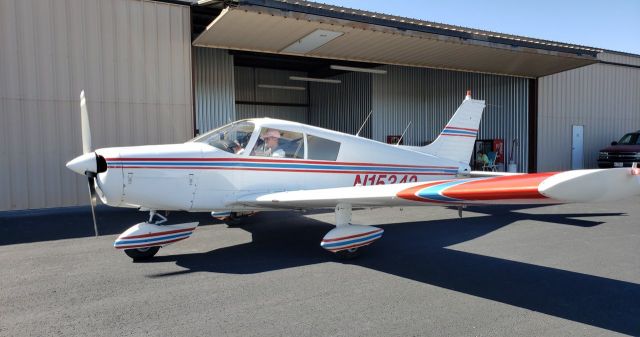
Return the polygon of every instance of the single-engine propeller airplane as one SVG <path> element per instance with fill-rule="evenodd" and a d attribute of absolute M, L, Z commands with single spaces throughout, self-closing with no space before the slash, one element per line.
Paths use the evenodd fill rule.
<path fill-rule="evenodd" d="M 96 192 L 105 205 L 136 208 L 150 212 L 149 220 L 132 226 L 117 238 L 113 245 L 135 260 L 153 257 L 161 247 L 189 238 L 199 223 L 166 224 L 167 219 L 156 211 L 179 210 L 193 212 L 212 212 L 213 217 L 225 217 L 235 220 L 250 212 L 261 211 L 330 208 L 335 210 L 335 227 L 322 238 L 320 246 L 342 257 L 354 257 L 366 246 L 382 237 L 383 230 L 372 226 L 351 224 L 352 208 L 419 206 L 457 206 L 460 210 L 467 205 L 524 204 L 543 204 L 610 201 L 640 194 L 640 169 L 635 165 L 631 168 L 577 170 L 555 173 L 515 174 L 472 171 L 469 165 L 485 102 L 472 99 L 469 90 L 465 99 L 434 142 L 422 147 L 391 145 L 356 136 L 284 120 L 261 118 L 237 121 L 208 132 L 182 144 L 105 148 L 92 151 L 88 116 L 84 91 L 80 95 L 83 154 L 65 164 L 69 169 L 88 177 L 94 225 L 97 231 L 94 209 Z"/>

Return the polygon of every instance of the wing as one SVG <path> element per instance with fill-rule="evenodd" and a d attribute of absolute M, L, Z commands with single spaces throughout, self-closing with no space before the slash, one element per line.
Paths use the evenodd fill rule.
<path fill-rule="evenodd" d="M 620 168 L 616 169 L 579 170 L 556 173 L 525 174 L 509 176 L 457 179 L 389 185 L 361 186 L 292 191 L 262 194 L 251 194 L 239 198 L 235 206 L 250 208 L 293 209 L 328 208 L 333 207 L 340 203 L 350 204 L 354 207 L 369 207 L 439 205 L 496 204 L 564 203 L 577 202 L 611 201 L 631 196 L 640 195 L 640 176 L 636 170 Z"/>

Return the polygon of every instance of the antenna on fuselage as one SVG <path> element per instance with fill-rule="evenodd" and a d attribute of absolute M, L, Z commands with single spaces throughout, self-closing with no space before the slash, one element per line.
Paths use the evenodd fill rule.
<path fill-rule="evenodd" d="M 362 130 L 366 124 L 370 117 L 372 113 L 372 109 L 371 109 L 365 120 L 362 125 L 359 129 L 356 134 L 356 136 L 359 136 L 359 134 Z"/>
<path fill-rule="evenodd" d="M 409 127 L 412 123 L 412 121 L 410 121 L 404 130 L 401 136 L 398 140 L 396 144 L 395 144 L 396 146 L 400 145 L 400 143 L 402 140 Z"/>

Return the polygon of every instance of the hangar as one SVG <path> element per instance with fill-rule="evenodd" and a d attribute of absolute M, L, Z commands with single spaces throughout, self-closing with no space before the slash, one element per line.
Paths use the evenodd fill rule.
<path fill-rule="evenodd" d="M 405 132 L 404 145 L 421 145 L 433 140 L 457 107 L 466 90 L 487 103 L 478 138 L 481 146 L 502 148 L 502 171 L 510 160 L 521 173 L 596 166 L 597 150 L 625 132 L 640 128 L 640 56 L 582 46 L 449 25 L 304 1 L 266 0 L 205 1 L 77 0 L 31 2 L 11 0 L 0 3 L 0 105 L 3 160 L 0 164 L 0 210 L 25 209 L 86 204 L 85 181 L 64 168 L 64 163 L 80 152 L 78 93 L 86 89 L 96 147 L 180 142 L 233 120 L 263 116 L 293 120 L 354 134 L 363 125 L 362 136 L 385 142 Z"/>

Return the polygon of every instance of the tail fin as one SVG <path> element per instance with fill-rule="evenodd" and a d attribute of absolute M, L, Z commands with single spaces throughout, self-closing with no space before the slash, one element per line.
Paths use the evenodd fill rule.
<path fill-rule="evenodd" d="M 459 107 L 451 119 L 434 142 L 416 150 L 423 152 L 439 157 L 465 163 L 468 163 L 473 153 L 474 146 L 478 131 L 479 125 L 485 105 L 485 101 L 471 99 L 469 90 L 465 99 Z"/>

